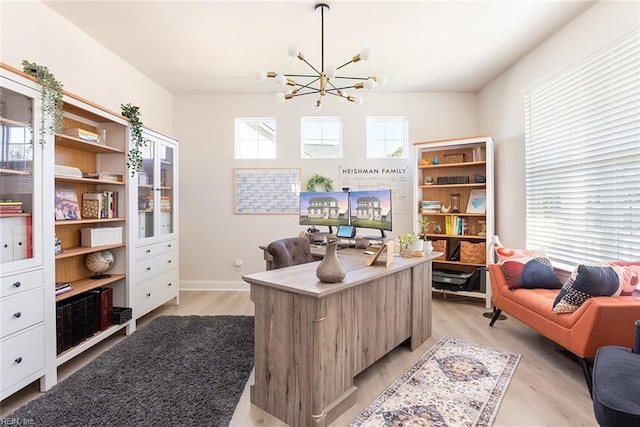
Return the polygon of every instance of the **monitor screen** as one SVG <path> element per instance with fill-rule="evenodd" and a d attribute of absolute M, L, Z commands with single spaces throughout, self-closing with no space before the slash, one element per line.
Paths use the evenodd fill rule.
<path fill-rule="evenodd" d="M 349 224 L 349 193 L 345 192 L 300 192 L 299 219 L 299 224 L 313 226 L 336 226 Z"/>
<path fill-rule="evenodd" d="M 392 231 L 392 200 L 391 189 L 387 190 L 371 190 L 351 191 L 349 196 L 350 214 L 350 219 L 351 225 L 360 228 L 364 228 L 381 230 L 382 237 L 385 231 Z"/>

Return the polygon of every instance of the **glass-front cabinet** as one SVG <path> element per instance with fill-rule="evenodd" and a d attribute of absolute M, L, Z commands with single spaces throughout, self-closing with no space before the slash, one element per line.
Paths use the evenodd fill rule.
<path fill-rule="evenodd" d="M 156 135 L 145 133 L 145 144 L 142 148 L 142 155 L 143 159 L 142 168 L 138 173 L 138 239 L 147 239 L 167 237 L 175 233 L 176 215 L 175 185 L 176 147 L 174 142 L 163 139 Z"/>
<path fill-rule="evenodd" d="M 39 175 L 42 151 L 37 140 L 39 135 L 34 135 L 34 117 L 37 92 L 30 93 L 27 88 L 14 87 L 22 92 L 11 89 L 11 82 L 4 80 L 0 92 L 0 148 L 0 268 L 5 271 L 21 268 L 37 262 L 39 248 L 33 248 L 34 237 L 39 239 L 40 228 L 33 225 L 41 222 L 41 211 L 38 205 L 41 179 Z"/>

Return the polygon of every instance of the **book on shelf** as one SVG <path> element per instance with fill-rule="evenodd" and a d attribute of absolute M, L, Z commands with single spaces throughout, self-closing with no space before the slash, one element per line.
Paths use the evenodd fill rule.
<path fill-rule="evenodd" d="M 88 218 L 116 218 L 118 211 L 118 192 L 110 191 L 98 191 L 94 192 L 83 193 L 83 205 L 82 207 L 83 217 Z"/>
<path fill-rule="evenodd" d="M 468 218 L 462 216 L 450 215 L 445 216 L 445 234 L 450 235 L 455 235 L 459 236 L 468 235 L 469 231 Z"/>
<path fill-rule="evenodd" d="M 55 220 L 68 220 L 81 219 L 81 214 L 76 191 L 74 185 L 57 184 L 55 190 Z"/>
<path fill-rule="evenodd" d="M 69 136 L 80 139 L 84 141 L 98 143 L 98 134 L 84 129 L 75 128 L 63 129 L 63 134 Z"/>
<path fill-rule="evenodd" d="M 0 200 L 0 214 L 19 213 L 23 213 L 23 202 L 18 200 L 2 199 L 4 200 Z"/>
<path fill-rule="evenodd" d="M 70 282 L 56 282 L 55 287 L 55 294 L 57 295 L 68 292 L 73 290 L 73 287 L 72 287 Z"/>

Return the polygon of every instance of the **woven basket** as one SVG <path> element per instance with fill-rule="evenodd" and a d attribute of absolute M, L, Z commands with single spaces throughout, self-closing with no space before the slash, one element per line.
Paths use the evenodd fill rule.
<path fill-rule="evenodd" d="M 445 240 L 434 240 L 433 242 L 432 240 L 432 245 L 433 251 L 438 252 L 442 252 L 445 254 L 440 257 L 434 259 L 445 260 L 446 260 L 447 252 L 447 241 Z"/>
<path fill-rule="evenodd" d="M 460 251 L 460 259 L 462 263 L 477 264 L 485 264 L 486 260 L 486 250 L 484 242 L 474 243 L 466 241 L 462 241 Z"/>

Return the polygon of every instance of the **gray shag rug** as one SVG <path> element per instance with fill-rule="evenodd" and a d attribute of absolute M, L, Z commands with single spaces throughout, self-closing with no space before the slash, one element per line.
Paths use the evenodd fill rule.
<path fill-rule="evenodd" d="M 41 396 L 6 417 L 22 425 L 37 426 L 174 426 L 180 425 L 205 426 L 228 426 L 254 364 L 254 316 L 163 316 L 154 320 L 97 357 L 91 362 Z"/>

